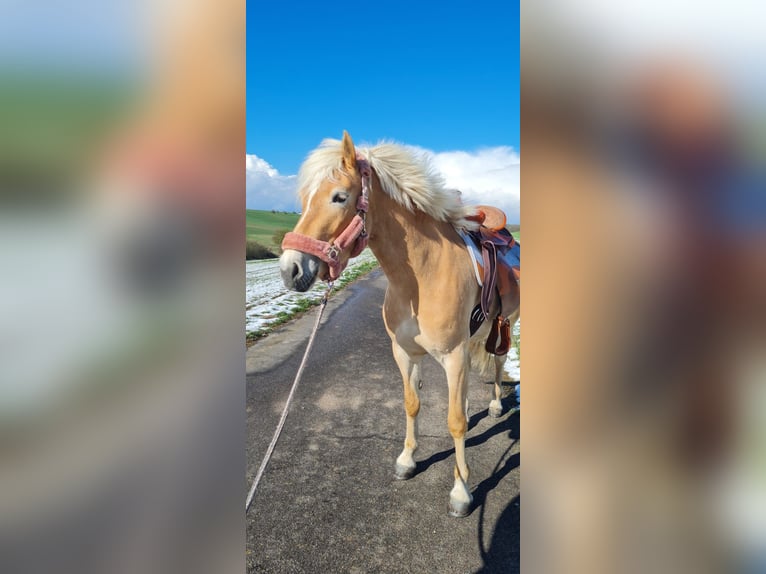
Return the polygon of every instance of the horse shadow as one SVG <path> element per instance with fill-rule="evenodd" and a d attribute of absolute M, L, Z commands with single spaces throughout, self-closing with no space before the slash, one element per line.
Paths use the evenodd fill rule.
<path fill-rule="evenodd" d="M 467 438 L 465 442 L 466 449 L 481 445 L 494 436 L 507 432 L 511 442 L 510 448 L 520 437 L 520 421 L 515 396 L 511 395 L 501 400 L 504 412 L 512 411 L 498 419 L 498 423 L 492 426 L 479 435 Z M 454 447 L 434 454 L 427 458 L 416 462 L 416 474 L 422 473 L 433 465 L 450 457 L 454 452 Z M 493 473 L 493 476 L 487 479 L 477 486 L 474 496 L 474 509 L 483 503 L 489 490 L 487 482 L 499 473 Z M 475 428 L 478 423 L 489 416 L 488 409 L 485 409 L 472 415 L 468 422 L 468 430 Z M 492 489 L 505 475 L 518 466 L 518 455 L 514 455 L 507 460 L 516 459 L 515 467 L 501 469 L 501 474 L 493 484 Z"/>
<path fill-rule="evenodd" d="M 480 520 L 478 542 L 483 564 L 474 574 L 489 574 L 500 573 L 507 574 L 520 572 L 520 496 L 516 496 L 509 503 L 498 518 L 493 531 L 489 549 L 485 552 L 483 544 L 483 520 Z"/>
<path fill-rule="evenodd" d="M 466 449 L 476 447 L 486 442 L 492 437 L 505 433 L 510 440 L 507 447 L 499 458 L 493 472 L 473 490 L 473 512 L 478 509 L 480 513 L 477 533 L 479 550 L 483 561 L 483 566 L 473 574 L 507 573 L 520 571 L 520 496 L 516 496 L 506 505 L 494 526 L 489 548 L 484 550 L 484 515 L 487 496 L 506 476 L 520 465 L 520 453 L 509 454 L 513 447 L 520 438 L 520 414 L 515 392 L 502 399 L 503 412 L 507 413 L 489 428 L 480 434 L 466 439 Z M 434 454 L 426 459 L 416 462 L 416 474 L 423 472 L 433 465 L 446 459 L 454 453 L 454 447 Z M 489 416 L 488 408 L 472 415 L 469 419 L 468 430 L 475 428 L 481 421 Z"/>

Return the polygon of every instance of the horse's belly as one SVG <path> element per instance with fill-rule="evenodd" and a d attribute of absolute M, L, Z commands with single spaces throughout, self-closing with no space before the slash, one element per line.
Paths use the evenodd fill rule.
<path fill-rule="evenodd" d="M 423 331 L 416 319 L 402 322 L 396 330 L 389 333 L 396 344 L 412 356 L 418 356 L 426 354 L 430 355 L 439 361 L 441 357 L 450 353 L 454 349 L 456 340 L 455 336 L 447 336 L 442 332 L 433 332 Z"/>
<path fill-rule="evenodd" d="M 389 285 L 383 307 L 383 316 L 389 334 L 396 343 L 412 355 L 429 354 L 433 356 L 448 353 L 459 344 L 469 338 L 468 328 L 470 311 L 478 295 L 478 287 L 472 283 L 463 290 L 452 290 L 432 291 L 428 298 L 419 300 L 404 296 L 398 292 L 393 292 Z"/>

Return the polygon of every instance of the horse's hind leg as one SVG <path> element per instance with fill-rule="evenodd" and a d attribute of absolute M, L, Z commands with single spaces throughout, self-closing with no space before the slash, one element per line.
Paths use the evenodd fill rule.
<path fill-rule="evenodd" d="M 494 385 L 495 399 L 490 402 L 488 412 L 491 417 L 501 417 L 503 409 L 502 404 L 502 383 L 503 367 L 506 359 L 505 355 L 494 357 L 495 367 L 495 378 Z"/>
<path fill-rule="evenodd" d="M 490 403 L 488 410 L 489 415 L 496 418 L 501 416 L 503 411 L 502 402 L 502 378 L 504 371 L 504 366 L 506 359 L 506 355 L 494 356 L 495 366 L 495 377 L 494 386 L 495 398 Z M 519 317 L 519 310 L 517 306 L 515 311 L 509 316 L 509 321 L 512 329 Z M 511 336 L 513 341 L 513 333 Z"/>
<path fill-rule="evenodd" d="M 417 417 L 420 407 L 420 402 L 418 394 L 418 389 L 420 381 L 419 357 L 414 358 L 394 341 L 392 345 L 394 357 L 401 372 L 404 389 L 404 404 L 406 416 L 406 436 L 403 450 L 396 461 L 395 470 L 395 478 L 401 480 L 409 479 L 414 475 L 416 466 L 413 456 L 414 452 L 417 448 L 417 436 L 418 432 Z"/>

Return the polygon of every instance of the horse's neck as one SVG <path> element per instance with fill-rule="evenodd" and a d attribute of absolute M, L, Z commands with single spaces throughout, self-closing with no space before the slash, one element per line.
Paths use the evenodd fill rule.
<path fill-rule="evenodd" d="M 369 211 L 367 217 L 369 222 L 370 238 L 369 245 L 387 276 L 390 284 L 405 282 L 423 274 L 428 266 L 431 266 L 439 260 L 450 243 L 447 236 L 452 230 L 450 224 L 437 221 L 421 212 L 413 213 L 397 203 L 378 188 L 371 194 Z"/>

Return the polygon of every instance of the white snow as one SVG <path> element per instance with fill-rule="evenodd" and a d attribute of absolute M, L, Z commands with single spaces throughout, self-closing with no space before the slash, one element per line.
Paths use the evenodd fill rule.
<path fill-rule="evenodd" d="M 326 285 L 320 281 L 304 294 L 287 290 L 284 286 L 281 278 L 277 259 L 250 261 L 246 262 L 246 332 L 252 332 L 267 326 L 277 320 L 281 313 L 289 312 L 299 307 L 298 302 L 303 299 L 317 300 L 321 298 L 326 289 Z M 519 360 L 515 347 L 511 347 L 508 353 L 505 367 L 512 380 L 520 380 Z M 374 260 L 373 253 L 368 249 L 348 264 L 349 269 L 366 262 Z M 520 337 L 520 320 L 513 326 L 513 334 L 515 339 Z"/>
<path fill-rule="evenodd" d="M 310 290 L 304 293 L 300 293 L 287 290 L 284 286 L 280 274 L 278 259 L 248 261 L 246 265 L 246 332 L 252 332 L 269 325 L 277 320 L 281 313 L 289 312 L 299 307 L 298 302 L 304 299 L 319 300 L 326 290 L 326 284 L 318 281 Z M 367 249 L 357 257 L 349 262 L 347 269 L 353 268 L 360 264 L 374 260 L 372 253 Z"/>
<path fill-rule="evenodd" d="M 512 380 L 516 381 L 520 380 L 520 369 L 519 358 L 515 347 L 512 345 L 506 357 L 505 368 Z M 520 318 L 514 325 L 512 330 L 513 336 L 512 341 L 520 340 Z M 517 392 L 518 394 L 518 387 Z"/>

